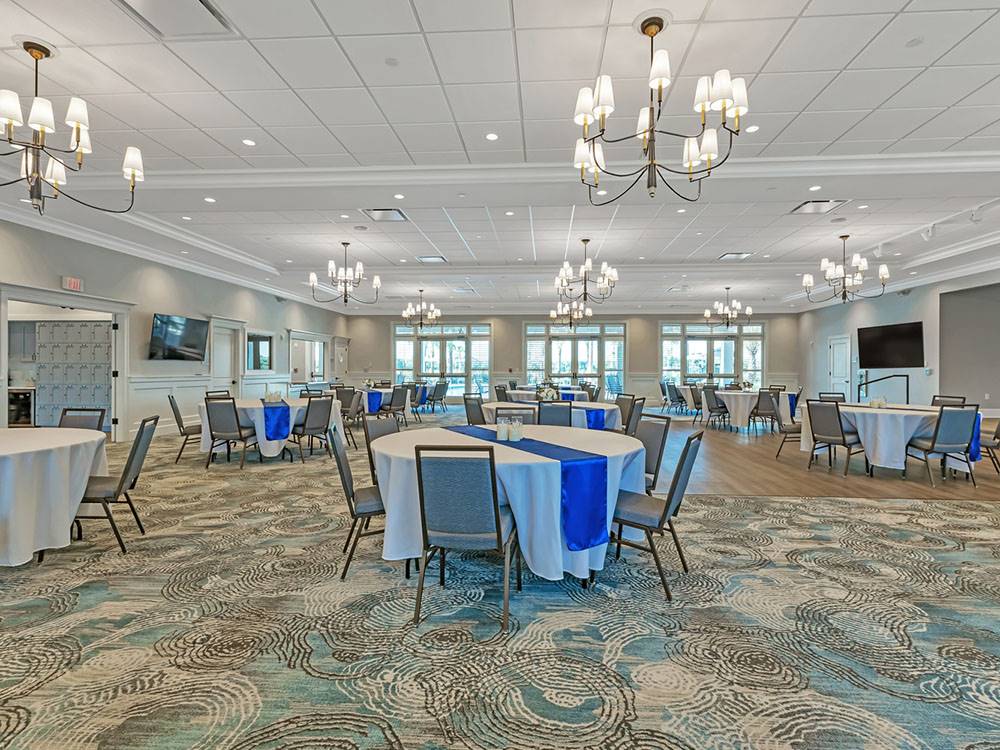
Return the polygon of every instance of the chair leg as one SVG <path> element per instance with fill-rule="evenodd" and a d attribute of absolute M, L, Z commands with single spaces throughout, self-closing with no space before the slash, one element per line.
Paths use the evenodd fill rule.
<path fill-rule="evenodd" d="M 240 465 L 240 469 L 243 470 L 245 466 L 247 447 L 247 441 L 244 440 L 243 442 L 241 458 Z"/>
<path fill-rule="evenodd" d="M 934 482 L 933 476 L 933 472 L 930 465 L 929 457 L 926 451 L 924 453 L 924 458 L 923 458 L 927 472 L 928 477 L 932 488 L 936 486 Z"/>
<path fill-rule="evenodd" d="M 850 463 L 851 456 L 853 455 L 849 446 L 845 446 L 846 455 L 843 476 L 847 476 L 849 471 Z"/>
<path fill-rule="evenodd" d="M 775 458 L 777 460 L 780 455 L 780 453 L 785 443 L 785 437 L 783 434 L 781 442 L 779 443 L 779 447 L 776 453 Z"/>
<path fill-rule="evenodd" d="M 439 584 L 443 589 L 445 586 L 446 564 L 446 550 L 442 547 L 439 557 Z"/>
<path fill-rule="evenodd" d="M 349 553 L 344 565 L 341 575 L 341 581 L 345 580 L 349 568 L 356 550 L 359 541 L 361 537 L 361 533 L 362 529 L 358 527 L 357 532 L 354 536 Z"/>
<path fill-rule="evenodd" d="M 345 541 L 342 552 L 346 553 L 351 542 L 356 527 L 358 523 L 358 519 L 354 518 L 351 525 L 348 536 Z"/>
<path fill-rule="evenodd" d="M 414 625 L 419 625 L 421 605 L 426 573 L 428 564 L 434 553 L 433 549 L 424 551 L 422 558 L 422 563 L 418 580 L 418 585 L 415 604 L 415 610 L 413 622 Z"/>
<path fill-rule="evenodd" d="M 516 582 L 516 589 L 519 593 L 522 589 L 522 555 L 518 541 L 515 552 Z"/>
<path fill-rule="evenodd" d="M 619 560 L 621 556 L 622 542 L 623 524 L 618 524 L 617 540 L 615 558 L 617 560 Z"/>
<path fill-rule="evenodd" d="M 671 519 L 668 519 L 668 527 L 673 539 L 681 564 L 682 568 L 685 573 L 688 573 L 689 571 L 676 531 Z"/>
<path fill-rule="evenodd" d="M 74 519 L 73 523 L 73 527 L 75 527 L 77 531 L 77 535 L 76 539 L 79 541 L 83 539 L 82 525 L 79 519 Z M 71 538 L 72 540 L 72 533 Z"/>
<path fill-rule="evenodd" d="M 111 512 L 110 506 L 108 504 L 105 500 L 101 500 L 101 504 L 114 534 L 123 554 L 127 552 L 125 545 L 120 534 L 116 523 Z"/>
<path fill-rule="evenodd" d="M 175 464 L 178 463 L 183 453 L 184 449 L 188 443 L 190 436 L 185 434 L 182 444 L 175 460 Z"/>
<path fill-rule="evenodd" d="M 302 445 L 301 437 L 297 437 L 296 441 L 298 448 L 301 463 L 303 464 L 305 463 L 304 459 L 304 455 Z"/>
<path fill-rule="evenodd" d="M 513 533 L 504 546 L 504 565 L 503 598 L 502 629 L 505 633 L 508 629 L 509 619 L 510 574 L 511 562 L 511 549 L 513 545 L 514 536 Z"/>
<path fill-rule="evenodd" d="M 651 533 L 647 528 L 645 531 L 646 538 L 665 591 L 667 600 L 672 602 L 672 597 L 663 567 Z"/>
<path fill-rule="evenodd" d="M 145 531 L 133 502 L 127 491 L 124 491 L 124 496 L 135 520 L 138 528 L 141 534 L 145 536 Z"/>
<path fill-rule="evenodd" d="M 209 467 L 214 455 L 214 449 L 216 444 L 214 439 L 211 444 L 206 459 L 205 466 L 206 471 Z"/>
<path fill-rule="evenodd" d="M 41 564 L 43 562 L 45 554 L 45 550 L 38 550 L 36 554 L 37 554 L 37 564 Z"/>

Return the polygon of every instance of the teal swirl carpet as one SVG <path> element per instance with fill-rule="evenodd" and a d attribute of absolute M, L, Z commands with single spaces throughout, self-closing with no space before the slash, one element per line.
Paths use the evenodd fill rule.
<path fill-rule="evenodd" d="M 486 555 L 449 553 L 447 588 L 430 576 L 422 625 L 411 625 L 416 581 L 379 557 L 379 539 L 363 540 L 346 582 L 339 581 L 348 520 L 333 461 L 317 455 L 306 464 L 216 465 L 206 473 L 194 451 L 174 466 L 175 440 L 157 440 L 135 495 L 149 533 L 141 538 L 124 510 L 119 516 L 130 554 L 120 555 L 106 524 L 85 521 L 85 540 L 49 554 L 43 564 L 0 570 L 0 748 L 291 748 L 642 749 L 984 750 L 1000 748 L 1000 505 L 972 502 L 864 501 L 829 498 L 690 497 L 678 521 L 692 573 L 681 574 L 670 541 L 660 543 L 675 597 L 668 605 L 649 557 L 629 549 L 585 591 L 575 579 L 553 584 L 526 574 L 523 591 L 512 595 L 510 633 L 499 632 L 501 561 Z M 362 483 L 369 476 L 363 446 L 351 459 Z M 115 446 L 111 465 L 119 466 L 125 449 Z"/>

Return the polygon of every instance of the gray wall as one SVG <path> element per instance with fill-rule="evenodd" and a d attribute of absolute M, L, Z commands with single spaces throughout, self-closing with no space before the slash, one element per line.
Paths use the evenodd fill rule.
<path fill-rule="evenodd" d="M 940 297 L 940 353 L 942 365 L 939 383 L 942 393 L 964 395 L 971 401 L 987 408 L 1000 408 L 1000 283 L 946 293 Z"/>

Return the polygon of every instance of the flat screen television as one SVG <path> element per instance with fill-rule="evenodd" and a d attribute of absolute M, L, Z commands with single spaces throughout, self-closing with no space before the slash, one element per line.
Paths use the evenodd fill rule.
<path fill-rule="evenodd" d="M 924 366 L 924 355 L 922 322 L 918 322 L 863 328 L 858 328 L 859 368 L 866 369 L 920 368 Z"/>
<path fill-rule="evenodd" d="M 205 361 L 209 322 L 205 320 L 162 314 L 154 314 L 150 339 L 149 360 L 174 360 Z"/>

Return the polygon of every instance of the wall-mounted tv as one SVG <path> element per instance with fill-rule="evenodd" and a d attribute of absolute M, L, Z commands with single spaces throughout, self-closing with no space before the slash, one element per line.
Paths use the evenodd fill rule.
<path fill-rule="evenodd" d="M 205 320 L 162 314 L 154 314 L 150 339 L 149 360 L 174 360 L 205 361 L 209 322 Z"/>
<path fill-rule="evenodd" d="M 863 328 L 858 328 L 859 368 L 866 369 L 920 368 L 924 366 L 924 355 L 922 322 L 918 322 Z"/>

